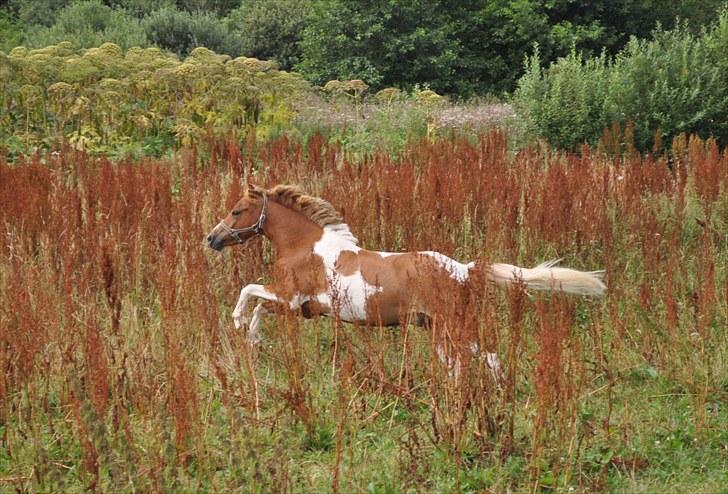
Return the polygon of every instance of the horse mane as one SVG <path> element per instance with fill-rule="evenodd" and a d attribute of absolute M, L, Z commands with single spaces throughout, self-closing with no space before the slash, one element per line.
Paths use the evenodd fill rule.
<path fill-rule="evenodd" d="M 301 213 L 315 223 L 322 227 L 343 224 L 343 216 L 327 201 L 323 199 L 307 195 L 297 185 L 287 185 L 279 184 L 266 191 L 269 199 Z"/>

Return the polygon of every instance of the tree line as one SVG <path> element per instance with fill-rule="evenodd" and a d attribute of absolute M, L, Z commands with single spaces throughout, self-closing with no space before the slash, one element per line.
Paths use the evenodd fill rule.
<path fill-rule="evenodd" d="M 281 69 L 298 71 L 310 82 L 321 85 L 332 79 L 362 79 L 373 88 L 427 86 L 440 93 L 465 97 L 480 94 L 503 94 L 513 91 L 524 71 L 524 60 L 538 45 L 540 61 L 548 63 L 575 50 L 586 57 L 618 54 L 632 37 L 647 38 L 657 26 L 667 30 L 679 25 L 695 34 L 715 19 L 722 0 L 596 0 L 588 3 L 569 0 L 465 0 L 457 2 L 442 0 L 22 0 L 9 0 L 0 10 L 0 50 L 7 52 L 16 46 L 39 48 L 69 40 L 75 48 L 99 47 L 103 42 L 112 42 L 123 48 L 156 46 L 185 57 L 198 45 L 232 57 L 243 56 L 275 61 Z"/>

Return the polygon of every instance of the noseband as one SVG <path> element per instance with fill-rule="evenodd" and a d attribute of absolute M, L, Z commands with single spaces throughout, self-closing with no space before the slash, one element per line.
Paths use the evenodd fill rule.
<path fill-rule="evenodd" d="M 220 224 L 227 233 L 234 238 L 241 244 L 245 242 L 238 236 L 241 234 L 252 232 L 258 235 L 263 234 L 263 225 L 267 217 L 267 205 L 268 203 L 267 194 L 263 193 L 263 205 L 259 216 L 256 222 L 252 226 L 235 229 L 230 227 L 221 220 Z"/>

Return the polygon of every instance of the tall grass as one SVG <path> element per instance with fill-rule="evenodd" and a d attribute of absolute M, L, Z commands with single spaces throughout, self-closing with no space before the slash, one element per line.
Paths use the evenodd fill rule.
<path fill-rule="evenodd" d="M 711 141 L 677 139 L 670 158 L 584 150 L 579 157 L 535 147 L 512 155 L 502 134 L 493 130 L 475 141 L 456 138 L 424 140 L 406 147 L 396 161 L 384 153 L 353 160 L 315 134 L 304 144 L 283 138 L 265 145 L 216 139 L 205 144 L 211 155 L 200 156 L 195 148 L 184 148 L 175 161 L 151 159 L 113 163 L 64 146 L 57 155 L 34 155 L 10 164 L 0 158 L 0 442 L 0 488 L 15 491 L 221 492 L 537 492 L 542 490 L 640 492 L 719 489 L 726 479 L 726 402 L 728 287 L 728 156 Z M 579 269 L 607 268 L 609 294 L 602 302 L 494 289 L 483 282 L 479 295 L 450 291 L 434 294 L 449 316 L 436 321 L 432 333 L 404 325 L 398 329 L 362 328 L 327 320 L 304 321 L 282 312 L 263 324 L 264 343 L 252 349 L 233 327 L 229 315 L 241 285 L 266 277 L 272 254 L 262 241 L 221 256 L 203 247 L 203 237 L 241 194 L 244 175 L 264 186 L 293 181 L 338 206 L 364 247 L 387 251 L 434 249 L 462 259 L 489 259 L 528 265 L 559 256 Z M 503 363 L 502 380 L 462 347 L 475 334 L 482 351 L 497 351 Z M 462 358 L 457 374 L 434 355 L 438 343 Z"/>

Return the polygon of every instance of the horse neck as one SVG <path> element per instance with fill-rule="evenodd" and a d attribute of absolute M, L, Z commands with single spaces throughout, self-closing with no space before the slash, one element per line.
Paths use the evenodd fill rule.
<path fill-rule="evenodd" d="M 263 230 L 279 256 L 284 256 L 313 246 L 322 236 L 323 229 L 318 225 L 300 213 L 272 201 L 269 204 L 268 216 Z"/>

